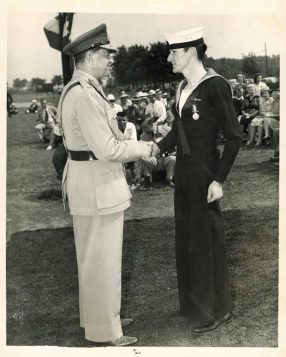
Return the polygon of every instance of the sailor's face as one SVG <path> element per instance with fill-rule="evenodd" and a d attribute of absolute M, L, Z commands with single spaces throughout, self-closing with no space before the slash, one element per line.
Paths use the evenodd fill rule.
<path fill-rule="evenodd" d="M 191 52 L 189 48 L 187 51 L 183 48 L 179 48 L 177 49 L 170 49 L 169 55 L 168 56 L 167 61 L 171 63 L 173 67 L 173 72 L 176 73 L 182 73 L 183 71 L 189 63 L 191 57 L 190 52 Z"/>

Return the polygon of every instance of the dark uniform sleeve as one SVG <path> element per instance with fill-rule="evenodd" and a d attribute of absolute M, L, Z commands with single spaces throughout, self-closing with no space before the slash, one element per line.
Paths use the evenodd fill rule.
<path fill-rule="evenodd" d="M 177 144 L 177 120 L 175 110 L 175 102 L 172 107 L 172 114 L 173 114 L 175 118 L 172 124 L 172 128 L 166 136 L 158 143 L 158 147 L 160 148 L 161 153 L 163 153 L 167 151 L 169 151 L 169 149 L 173 149 Z"/>
<path fill-rule="evenodd" d="M 219 78 L 212 79 L 208 94 L 210 102 L 214 110 L 216 118 L 217 118 L 223 131 L 226 141 L 221 159 L 220 160 L 217 170 L 214 176 L 214 180 L 221 183 L 225 181 L 239 150 L 241 142 L 241 133 L 239 125 L 232 100 L 232 94 L 228 84 L 225 80 L 219 77 Z"/>
<path fill-rule="evenodd" d="M 176 120 L 174 120 L 173 123 L 172 128 L 166 136 L 159 142 L 157 144 L 160 149 L 161 153 L 163 153 L 176 146 L 177 144 L 177 127 Z"/>

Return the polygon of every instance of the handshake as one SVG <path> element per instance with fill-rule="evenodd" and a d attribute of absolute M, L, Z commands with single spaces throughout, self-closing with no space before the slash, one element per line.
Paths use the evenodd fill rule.
<path fill-rule="evenodd" d="M 160 152 L 160 150 L 158 146 L 155 142 L 147 142 L 147 149 L 145 153 L 142 157 L 142 160 L 147 161 L 151 161 L 149 160 L 157 156 Z"/>

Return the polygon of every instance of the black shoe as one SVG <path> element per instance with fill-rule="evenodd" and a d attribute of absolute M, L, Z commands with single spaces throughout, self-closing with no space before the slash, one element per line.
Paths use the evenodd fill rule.
<path fill-rule="evenodd" d="M 193 333 L 203 333 L 212 331 L 216 329 L 221 325 L 225 323 L 231 322 L 233 318 L 233 314 L 231 312 L 229 313 L 228 313 L 222 318 L 215 321 L 211 324 L 204 326 L 193 327 L 191 330 Z"/>
<path fill-rule="evenodd" d="M 170 186 L 172 188 L 176 187 L 175 186 L 175 185 L 171 179 L 166 179 L 165 184 L 166 182 L 166 185 Z"/>
<path fill-rule="evenodd" d="M 268 137 L 264 138 L 262 138 L 263 144 L 267 146 L 270 146 L 271 142 L 271 139 Z"/>

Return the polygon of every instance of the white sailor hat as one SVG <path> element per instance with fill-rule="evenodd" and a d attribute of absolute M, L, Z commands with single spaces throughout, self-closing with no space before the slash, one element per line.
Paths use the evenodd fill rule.
<path fill-rule="evenodd" d="M 148 93 L 149 96 L 152 96 L 156 94 L 155 90 L 150 89 Z"/>
<path fill-rule="evenodd" d="M 165 35 L 169 49 L 192 47 L 198 46 L 199 44 L 204 43 L 203 36 L 202 31 L 203 33 L 204 27 L 197 27 L 199 28 L 190 29 L 170 34 L 165 33 Z"/>

